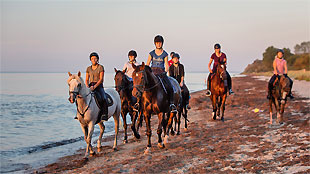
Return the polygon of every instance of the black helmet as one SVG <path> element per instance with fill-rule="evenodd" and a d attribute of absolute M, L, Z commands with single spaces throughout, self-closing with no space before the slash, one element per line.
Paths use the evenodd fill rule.
<path fill-rule="evenodd" d="M 175 53 L 172 58 L 176 58 L 175 57 L 179 59 L 180 59 L 180 57 L 178 53 Z"/>
<path fill-rule="evenodd" d="M 277 53 L 282 52 L 280 53 L 284 54 L 284 51 L 282 49 L 278 49 L 277 52 Z"/>
<path fill-rule="evenodd" d="M 220 43 L 219 45 L 218 43 L 214 45 L 214 49 L 220 49 L 221 48 Z"/>
<path fill-rule="evenodd" d="M 164 43 L 164 40 L 162 36 L 161 35 L 157 35 L 154 39 L 154 43 L 159 42 Z"/>
<path fill-rule="evenodd" d="M 130 52 L 129 50 L 128 57 L 130 56 L 134 56 L 135 59 L 137 56 L 137 55 L 136 51 L 132 50 Z"/>
<path fill-rule="evenodd" d="M 96 52 L 92 52 L 89 57 L 91 61 L 91 57 L 96 56 L 99 61 L 99 56 Z"/>
<path fill-rule="evenodd" d="M 176 52 L 172 52 L 169 54 L 173 56 L 170 57 L 174 58 L 173 57 L 175 53 Z"/>

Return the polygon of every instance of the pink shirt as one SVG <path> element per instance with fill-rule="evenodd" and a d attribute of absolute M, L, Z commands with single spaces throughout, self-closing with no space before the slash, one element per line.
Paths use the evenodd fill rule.
<path fill-rule="evenodd" d="M 285 61 L 284 58 L 280 59 L 276 57 L 274 61 L 275 61 L 276 65 L 276 70 L 279 75 L 283 75 L 285 72 L 286 59 Z"/>

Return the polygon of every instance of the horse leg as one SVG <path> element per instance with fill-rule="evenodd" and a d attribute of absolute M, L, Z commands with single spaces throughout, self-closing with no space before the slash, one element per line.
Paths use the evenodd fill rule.
<path fill-rule="evenodd" d="M 87 145 L 86 150 L 84 157 L 85 158 L 89 157 L 88 156 L 88 152 L 89 148 L 87 143 L 88 131 L 88 127 L 81 124 L 81 127 L 84 134 L 84 139 Z"/>
<path fill-rule="evenodd" d="M 185 119 L 185 126 L 184 130 L 187 131 L 188 130 L 187 125 L 187 120 L 188 122 L 187 115 L 188 117 L 187 113 L 188 111 L 185 107 L 184 109 L 184 115 L 183 115 Z"/>
<path fill-rule="evenodd" d="M 137 130 L 136 127 L 136 123 L 138 115 L 138 112 L 134 112 L 136 111 L 132 112 L 133 117 L 132 118 L 132 123 L 131 128 L 135 137 L 135 138 L 140 139 L 140 136 L 138 132 L 139 128 L 139 125 L 137 125 Z"/>
<path fill-rule="evenodd" d="M 115 124 L 115 138 L 113 148 L 114 151 L 117 150 L 117 138 L 119 130 L 119 116 L 120 114 L 119 113 L 115 113 L 113 116 Z"/>
<path fill-rule="evenodd" d="M 150 120 L 151 114 L 149 114 L 145 112 L 144 115 L 145 120 L 147 129 L 146 133 L 148 137 L 148 143 L 147 148 L 144 152 L 144 154 L 146 154 L 150 153 L 151 147 L 151 137 L 152 133 Z"/>
<path fill-rule="evenodd" d="M 227 96 L 227 95 L 226 93 L 223 97 L 222 99 L 221 97 L 221 112 L 222 110 L 221 115 L 221 119 L 224 123 L 224 118 L 225 104 Z"/>
<path fill-rule="evenodd" d="M 217 105 L 217 99 L 215 95 L 211 94 L 212 98 L 212 103 L 213 109 L 212 116 L 213 120 L 216 120 L 216 115 L 217 107 L 216 103 Z"/>
<path fill-rule="evenodd" d="M 217 100 L 218 108 L 217 106 L 218 110 L 217 108 L 217 114 L 216 112 L 217 117 L 221 117 L 220 116 L 221 111 L 220 113 L 221 110 L 222 98 L 220 95 Z"/>
<path fill-rule="evenodd" d="M 127 125 L 126 116 L 128 112 L 127 108 L 126 110 L 122 110 L 121 113 L 122 118 L 123 120 L 124 134 L 124 138 L 123 143 L 125 143 L 123 144 L 128 143 L 127 136 Z"/>
<path fill-rule="evenodd" d="M 183 107 L 181 107 L 178 112 L 177 119 L 178 124 L 177 135 L 180 135 L 180 130 L 181 118 Z"/>
<path fill-rule="evenodd" d="M 97 143 L 97 151 L 100 152 L 101 150 L 101 144 L 102 138 L 105 128 L 104 124 L 102 123 L 104 122 L 99 122 L 98 124 L 100 128 L 100 132 L 99 137 Z"/>
<path fill-rule="evenodd" d="M 162 125 L 163 117 L 163 113 L 159 113 L 158 116 L 158 122 L 159 120 L 157 132 L 158 136 L 158 147 L 160 148 L 164 148 L 165 147 L 163 143 L 162 142 L 162 136 L 161 138 L 162 130 Z"/>
<path fill-rule="evenodd" d="M 272 124 L 273 121 L 271 120 L 273 120 L 272 115 L 272 111 L 273 113 L 272 109 L 272 105 L 273 101 L 272 100 L 272 96 L 269 100 L 269 109 L 270 119 L 269 124 Z"/>
<path fill-rule="evenodd" d="M 91 156 L 95 154 L 95 152 L 93 150 L 91 143 L 91 141 L 94 129 L 94 122 L 90 122 L 88 125 L 88 136 L 86 140 L 87 145 Z"/>
<path fill-rule="evenodd" d="M 169 132 L 171 129 L 173 121 L 173 117 L 175 117 L 175 113 L 169 112 L 171 113 L 166 114 L 169 115 L 167 127 L 167 133 L 164 140 L 164 144 L 167 144 L 168 142 L 169 136 Z"/>
<path fill-rule="evenodd" d="M 280 106 L 278 100 L 279 99 L 275 99 L 275 104 L 277 119 L 277 123 L 279 123 L 279 119 L 278 119 L 280 116 Z"/>
<path fill-rule="evenodd" d="M 280 117 L 277 119 L 279 119 L 279 123 L 282 124 L 283 122 L 283 117 L 284 109 L 286 102 L 285 100 L 281 100 L 280 113 Z"/>

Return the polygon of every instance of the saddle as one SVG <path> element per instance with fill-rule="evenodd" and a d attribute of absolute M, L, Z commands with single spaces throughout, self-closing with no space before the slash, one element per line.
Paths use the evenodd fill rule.
<path fill-rule="evenodd" d="M 95 91 L 94 94 L 95 94 L 94 96 L 97 106 L 101 109 L 102 109 L 103 101 L 104 103 L 104 98 L 102 98 L 99 92 Z M 109 107 L 113 105 L 113 101 L 111 96 L 107 93 L 105 93 L 107 99 L 106 103 L 107 101 L 108 107 Z"/>
<path fill-rule="evenodd" d="M 168 94 L 167 88 L 169 88 L 169 87 L 173 89 L 173 93 L 176 93 L 176 90 L 174 86 L 172 85 L 168 85 L 170 84 L 166 82 L 165 79 L 166 77 L 168 81 L 170 77 L 169 78 L 166 74 L 166 72 L 165 72 L 157 75 L 155 75 L 159 80 L 163 87 L 166 94 Z"/>

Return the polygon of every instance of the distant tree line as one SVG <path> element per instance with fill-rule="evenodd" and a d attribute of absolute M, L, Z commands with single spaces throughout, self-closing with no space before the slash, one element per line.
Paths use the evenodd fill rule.
<path fill-rule="evenodd" d="M 290 49 L 288 48 L 283 48 L 284 54 L 284 58 L 287 62 L 288 68 L 290 70 L 299 70 L 303 69 L 310 70 L 310 41 L 306 42 L 302 42 L 300 45 L 298 44 L 294 47 L 295 51 L 294 49 L 295 54 L 291 53 Z M 278 48 L 276 48 L 272 46 L 271 46 L 267 48 L 263 54 L 263 58 L 262 60 L 256 59 L 253 63 L 248 65 L 245 69 L 243 73 L 267 72 L 273 70 L 273 66 L 272 65 L 274 60 L 277 53 Z"/>

